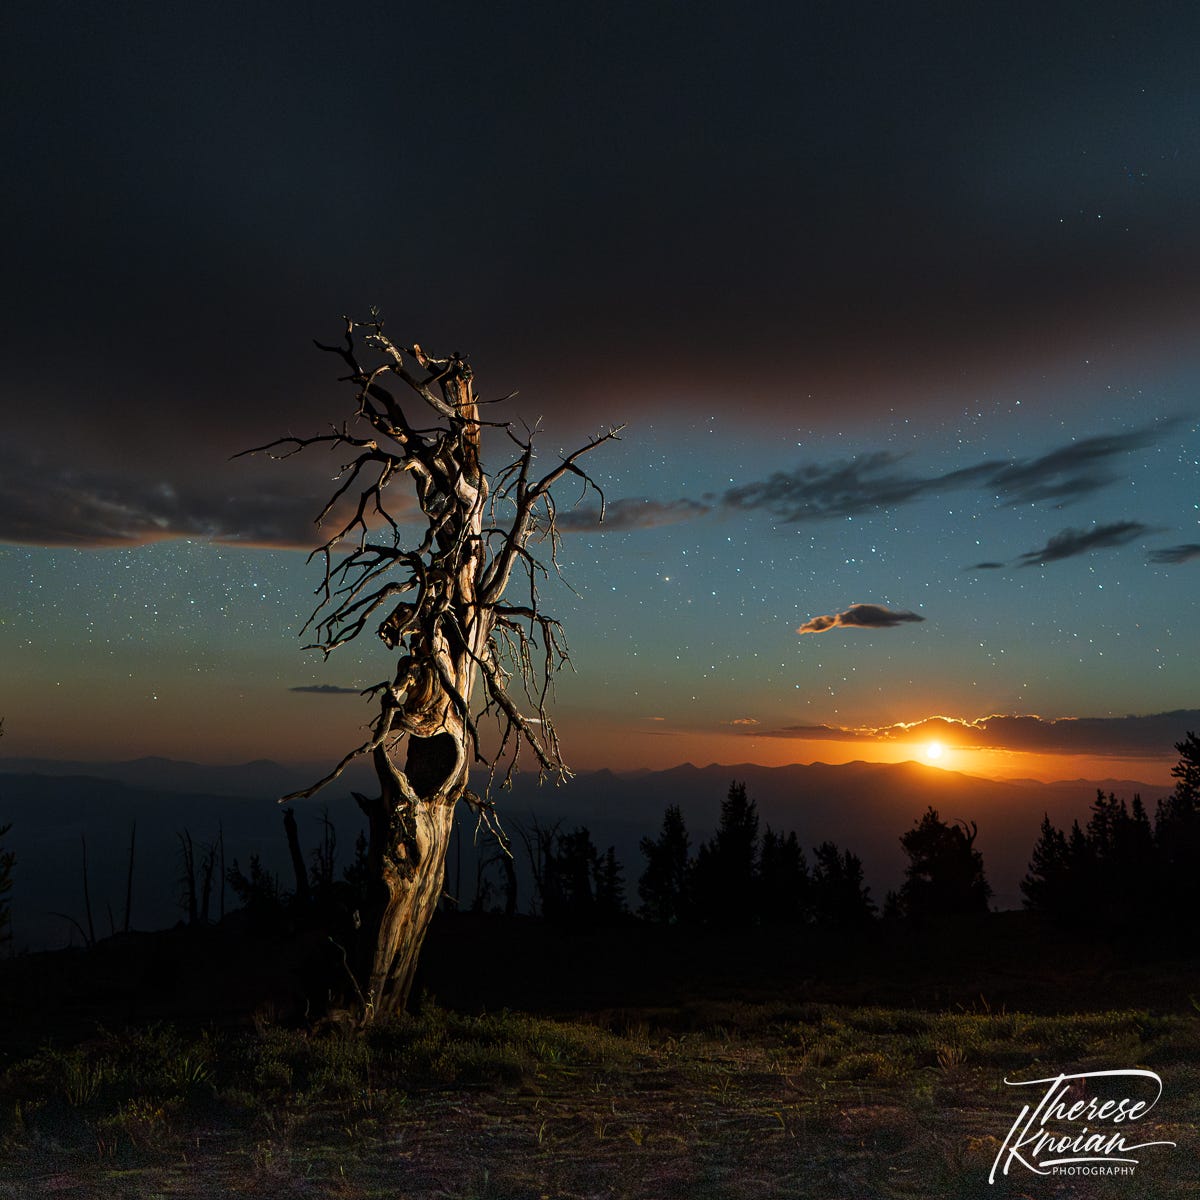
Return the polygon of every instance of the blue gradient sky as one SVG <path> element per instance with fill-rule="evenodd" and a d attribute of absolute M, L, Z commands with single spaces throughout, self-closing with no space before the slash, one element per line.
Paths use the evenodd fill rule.
<path fill-rule="evenodd" d="M 8 754 L 119 758 L 154 753 L 199 760 L 329 758 L 351 745 L 370 709 L 350 696 L 291 689 L 365 687 L 390 673 L 382 650 L 348 648 L 324 665 L 295 638 L 318 578 L 301 552 L 332 475 L 327 461 L 228 460 L 246 446 L 348 417 L 351 400 L 309 338 L 336 338 L 340 314 L 380 306 L 395 337 L 470 356 L 484 397 L 520 390 L 513 413 L 543 420 L 546 456 L 611 422 L 628 426 L 592 463 L 612 505 L 607 533 L 577 514 L 561 562 L 578 595 L 552 585 L 544 597 L 567 625 L 578 673 L 559 684 L 565 751 L 579 767 L 927 756 L 968 771 L 1053 777 L 1096 771 L 1160 779 L 1196 710 L 1200 333 L 1200 121 L 1193 59 L 1200 14 L 1174 6 L 800 6 L 785 16 L 747 5 L 465 6 L 435 17 L 402 8 L 332 21 L 320 7 L 45 9 L 11 18 L 3 55 L 23 116 L 3 133 L 14 178 L 0 202 L 11 245 L 0 383 L 7 429 L 0 450 L 0 695 Z M 798 628 L 872 604 L 877 627 Z"/>

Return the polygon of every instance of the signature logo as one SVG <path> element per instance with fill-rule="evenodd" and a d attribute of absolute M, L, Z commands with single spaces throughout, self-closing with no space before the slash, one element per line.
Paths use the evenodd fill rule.
<path fill-rule="evenodd" d="M 1014 1164 L 1040 1175 L 1131 1175 L 1140 1160 L 1134 1155 L 1154 1146 L 1176 1146 L 1170 1141 L 1140 1141 L 1132 1126 L 1146 1117 L 1163 1093 L 1162 1079 L 1153 1071 L 1135 1068 L 1060 1075 L 1047 1078 L 1003 1081 L 1009 1086 L 1044 1088 L 1040 1100 L 1033 1106 L 1026 1104 L 1014 1122 L 992 1166 L 987 1182 L 994 1185 L 998 1172 L 1006 1176 Z"/>

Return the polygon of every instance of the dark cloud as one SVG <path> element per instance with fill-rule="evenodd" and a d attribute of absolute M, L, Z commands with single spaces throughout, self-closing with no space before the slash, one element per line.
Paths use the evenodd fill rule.
<path fill-rule="evenodd" d="M 791 472 L 776 472 L 767 479 L 739 486 L 725 492 L 721 500 L 727 508 L 742 510 L 764 509 L 786 523 L 859 514 L 908 503 L 930 492 L 968 486 L 986 479 L 992 469 L 987 463 L 937 476 L 918 476 L 899 469 L 904 457 L 888 452 L 878 452 L 831 464 L 806 466 Z"/>
<path fill-rule="evenodd" d="M 711 510 L 709 505 L 694 500 L 684 499 L 664 502 L 641 498 L 621 498 L 607 505 L 602 524 L 598 508 L 560 509 L 557 515 L 557 524 L 561 532 L 623 532 L 682 523 L 707 514 Z"/>
<path fill-rule="evenodd" d="M 1149 526 L 1136 522 L 1125 521 L 1095 527 L 1088 530 L 1065 529 L 1052 537 L 1042 548 L 1021 555 L 1015 565 L 1026 567 L 1036 566 L 1080 555 L 1097 549 L 1120 546 L 1152 530 Z"/>
<path fill-rule="evenodd" d="M 1182 564 L 1200 557 L 1200 543 L 1187 543 L 1149 552 L 1148 560 L 1153 564 L 1170 565 Z"/>
<path fill-rule="evenodd" d="M 267 468 L 179 460 L 183 478 L 152 477 L 125 463 L 83 472 L 8 454 L 0 462 L 0 540 L 31 544 L 90 547 L 135 545 L 175 537 L 207 538 L 239 545 L 308 549 L 318 543 L 311 518 L 328 492 L 331 472 L 315 469 L 315 454 L 284 483 Z M 833 463 L 809 465 L 732 488 L 709 502 L 686 498 L 667 501 L 625 496 L 608 505 L 601 525 L 597 506 L 559 511 L 558 522 L 563 532 L 623 532 L 677 524 L 703 517 L 716 506 L 743 511 L 764 510 L 786 524 L 848 516 L 894 508 L 943 491 L 981 489 L 1005 505 L 1054 501 L 1065 504 L 1104 487 L 1120 478 L 1110 463 L 1117 456 L 1152 444 L 1178 423 L 1165 421 L 1118 436 L 1100 436 L 1073 442 L 1031 460 L 985 461 L 937 475 L 919 475 L 902 466 L 906 457 L 883 451 Z M 414 510 L 406 497 L 394 501 L 400 520 Z M 974 569 L 993 569 L 1001 564 L 978 564 Z"/>
<path fill-rule="evenodd" d="M 1178 420 L 1170 420 L 1115 435 L 1105 435 L 1074 441 L 1029 461 L 1015 460 L 994 473 L 990 481 L 1000 500 L 1009 505 L 1056 500 L 1067 503 L 1102 489 L 1122 477 L 1110 464 L 1116 457 L 1154 444 L 1179 424 Z"/>
<path fill-rule="evenodd" d="M 891 610 L 882 606 L 870 604 L 854 604 L 844 611 L 836 614 L 817 616 L 804 623 L 796 632 L 800 634 L 821 633 L 833 628 L 862 628 L 877 629 L 892 628 L 904 623 L 922 622 L 926 619 L 912 612 Z"/>
<path fill-rule="evenodd" d="M 967 566 L 963 569 L 968 571 L 977 570 L 992 570 L 1003 569 L 1006 564 L 1002 562 L 990 561 L 984 561 Z"/>
<path fill-rule="evenodd" d="M 939 736 L 949 740 L 948 733 L 970 723 L 942 717 L 932 717 L 920 722 L 879 727 L 844 727 L 825 724 L 788 726 L 763 734 L 769 736 L 824 741 L 851 742 L 914 741 L 929 740 L 931 736 Z"/>
<path fill-rule="evenodd" d="M 297 686 L 289 688 L 289 692 L 325 695 L 349 695 L 362 696 L 362 690 L 357 688 L 350 688 L 327 684 L 325 685 L 309 685 Z"/>
<path fill-rule="evenodd" d="M 918 744 L 934 740 L 962 748 L 1123 757 L 1160 758 L 1170 756 L 1187 731 L 1200 729 L 1200 710 L 1178 710 L 1164 713 L 1106 718 L 1045 718 L 1035 715 L 994 715 L 970 721 L 936 715 L 917 722 L 878 727 L 841 727 L 826 725 L 795 725 L 772 731 L 755 730 L 753 735 L 844 742 L 887 742 Z"/>
<path fill-rule="evenodd" d="M 318 543 L 311 518 L 328 492 L 331 472 L 317 470 L 315 454 L 284 483 L 267 467 L 181 461 L 177 467 L 186 477 L 173 479 L 139 473 L 137 463 L 80 471 L 9 454 L 0 456 L 0 540 L 30 544 L 90 547 L 135 545 L 175 537 L 196 537 L 249 546 L 309 548 Z M 1118 436 L 1100 436 L 1073 442 L 1030 460 L 987 461 L 935 475 L 919 475 L 903 467 L 905 456 L 883 451 L 833 463 L 809 465 L 732 488 L 719 497 L 665 501 L 625 496 L 608 505 L 601 525 L 597 506 L 559 511 L 558 522 L 563 532 L 625 532 L 682 523 L 705 516 L 717 506 L 740 511 L 764 510 L 785 523 L 850 516 L 898 507 L 935 493 L 978 488 L 1005 505 L 1054 501 L 1065 504 L 1111 484 L 1120 477 L 1111 464 L 1114 457 L 1152 444 L 1179 422 L 1165 421 Z M 400 520 L 415 511 L 410 499 L 394 500 Z M 971 569 L 993 569 L 1004 564 L 978 564 Z"/>
<path fill-rule="evenodd" d="M 13 353 L 2 378 L 4 395 L 37 394 L 16 416 L 35 431 L 48 409 L 91 432 L 178 415 L 162 396 L 185 386 L 204 401 L 187 407 L 189 456 L 199 424 L 225 432 L 262 408 L 303 424 L 326 413 L 308 358 L 294 350 L 335 296 L 365 304 L 420 279 L 421 338 L 440 348 L 464 347 L 502 393 L 519 384 L 536 412 L 570 378 L 582 418 L 611 417 L 615 395 L 667 407 L 672 396 L 721 395 L 731 410 L 782 413 L 781 378 L 793 363 L 835 396 L 820 419 L 888 412 L 900 380 L 922 374 L 954 382 L 925 403 L 944 412 L 959 407 L 962 380 L 994 369 L 1018 375 L 1116 330 L 1164 334 L 1195 311 L 1200 247 L 1187 198 L 1198 194 L 1200 162 L 1178 148 L 1193 119 L 1190 97 L 1198 14 L 1165 4 L 1157 17 L 1076 19 L 1073 6 L 1039 5 L 1036 23 L 972 5 L 941 6 L 936 20 L 916 20 L 904 6 L 873 6 L 870 21 L 848 5 L 691 5 L 683 22 L 675 5 L 509 6 L 505 20 L 466 23 L 458 5 L 423 5 L 422 43 L 464 46 L 475 85 L 460 96 L 445 88 L 438 56 L 412 56 L 406 89 L 330 56 L 323 27 L 291 19 L 293 7 L 269 2 L 248 13 L 232 54 L 226 24 L 206 6 L 144 6 L 114 22 L 61 21 L 54 6 L 30 6 L 6 39 L 6 82 L 23 119 L 7 123 L 8 161 L 22 164 L 0 191 L 4 227 L 22 232 L 6 246 L 5 326 Z M 474 190 L 413 188 L 406 155 L 377 155 L 362 110 L 391 125 L 420 127 L 431 144 L 454 145 L 488 188 L 485 213 Z M 374 6 L 351 35 L 397 45 L 408 32 L 401 6 Z M 62 345 L 87 366 L 87 387 L 46 388 L 43 363 L 58 361 Z M 149 304 L 172 315 L 138 345 L 136 371 L 126 349 Z M 422 234 L 379 245 L 380 196 L 397 228 Z M 1150 185 L 1134 184 L 1120 165 L 1127 150 L 1153 168 Z M 654 387 L 631 355 L 612 348 L 654 344 Z M 473 264 L 471 288 L 442 268 L 450 252 Z M 1132 88 L 1131 65 L 1153 63 L 1155 87 Z M 87 178 L 88 218 L 79 220 L 79 177 Z M 45 87 L 46 61 L 72 86 Z M 348 183 L 371 160 L 372 188 Z M 621 151 L 597 173 L 598 146 Z"/>
<path fill-rule="evenodd" d="M 1154 444 L 1179 422 L 1165 421 L 1124 434 L 1089 438 L 1067 444 L 1031 460 L 983 461 L 957 470 L 934 475 L 916 474 L 901 467 L 906 457 L 882 451 L 834 463 L 801 467 L 727 490 L 721 500 L 726 507 L 737 510 L 764 509 L 784 523 L 855 515 L 893 508 L 931 494 L 975 488 L 991 493 L 997 502 L 1007 505 L 1056 501 L 1064 505 L 1108 486 L 1121 477 L 1111 464 L 1117 456 Z"/>
<path fill-rule="evenodd" d="M 0 451 L 0 542 L 86 548 L 128 547 L 177 538 L 205 539 L 236 546 L 310 550 L 324 539 L 312 520 L 336 485 L 317 453 L 280 465 L 264 458 L 210 463 L 197 479 L 193 463 L 184 477 L 139 473 L 138 465 L 83 471 Z M 694 500 L 661 501 L 625 497 L 608 505 L 602 525 L 597 508 L 559 510 L 558 521 L 561 531 L 622 532 L 685 522 L 708 513 L 710 506 Z M 414 498 L 397 488 L 388 497 L 392 513 L 400 522 L 418 515 Z M 353 511 L 344 500 L 322 527 L 328 533 L 337 517 L 346 518 Z"/>
<path fill-rule="evenodd" d="M 333 489 L 329 474 L 313 467 L 288 471 L 274 463 L 210 463 L 200 477 L 172 476 L 169 462 L 161 474 L 149 475 L 136 462 L 108 470 L 84 470 L 0 452 L 0 542 L 86 548 L 130 547 L 177 538 L 206 539 L 233 546 L 310 550 L 324 539 L 313 519 Z M 411 500 L 398 494 L 392 512 L 401 518 L 413 508 Z M 349 507 L 343 503 L 333 516 L 347 516 Z M 326 519 L 326 533 L 333 528 L 332 519 Z"/>

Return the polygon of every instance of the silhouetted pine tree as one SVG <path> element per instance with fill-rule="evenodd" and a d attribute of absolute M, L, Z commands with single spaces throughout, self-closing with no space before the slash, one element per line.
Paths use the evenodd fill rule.
<path fill-rule="evenodd" d="M 287 896 L 277 876 L 264 868 L 258 855 L 253 853 L 249 859 L 249 875 L 243 874 L 236 858 L 228 871 L 228 881 L 250 920 L 255 926 L 270 927 L 282 919 Z"/>
<path fill-rule="evenodd" d="M 806 860 L 795 833 L 777 834 L 768 827 L 762 839 L 759 860 L 758 895 L 758 914 L 763 923 L 792 925 L 801 923 L 808 918 L 810 903 L 810 882 Z"/>
<path fill-rule="evenodd" d="M 720 823 L 712 840 L 702 845 L 692 871 L 692 892 L 697 916 L 705 923 L 733 927 L 747 925 L 754 916 L 758 849 L 758 820 L 755 802 L 747 797 L 745 783 L 732 782 L 721 808 Z"/>
<path fill-rule="evenodd" d="M 602 923 L 611 923 L 626 915 L 627 909 L 624 892 L 623 871 L 615 853 L 615 848 L 611 846 L 595 862 L 593 869 L 593 879 L 596 919 Z"/>
<path fill-rule="evenodd" d="M 910 861 L 906 869 L 906 879 L 900 890 L 900 900 L 906 914 L 916 917 L 987 912 L 991 889 L 985 878 L 982 856 L 974 846 L 977 829 L 973 822 L 969 827 L 963 822 L 945 823 L 932 805 L 910 831 L 901 837 L 901 844 Z"/>
<path fill-rule="evenodd" d="M 1176 794 L 1189 797 L 1194 807 L 1200 799 L 1200 740 L 1194 732 L 1188 731 L 1183 741 L 1175 744 L 1175 749 L 1180 755 L 1180 759 L 1171 771 L 1172 777 L 1176 779 Z"/>
<path fill-rule="evenodd" d="M 1072 854 L 1066 835 L 1050 821 L 1048 814 L 1044 814 L 1039 839 L 1035 845 L 1027 873 L 1020 885 L 1026 909 L 1057 917 L 1067 911 L 1073 884 L 1071 869 Z"/>
<path fill-rule="evenodd" d="M 1176 747 L 1182 757 L 1171 772 L 1177 781 L 1174 793 L 1159 803 L 1153 829 L 1140 796 L 1135 796 L 1131 805 L 1098 790 L 1084 830 L 1076 820 L 1067 836 L 1045 819 L 1022 887 L 1026 907 L 1100 935 L 1123 934 L 1194 937 L 1190 920 L 1178 920 L 1180 914 L 1191 914 L 1200 898 L 1200 741 L 1191 733 Z"/>
<path fill-rule="evenodd" d="M 861 860 L 849 851 L 843 852 L 831 841 L 814 848 L 814 865 L 811 884 L 812 912 L 816 923 L 843 929 L 851 929 L 864 926 L 874 918 L 876 907 L 870 896 L 870 889 L 865 885 Z"/>
<path fill-rule="evenodd" d="M 622 869 L 612 846 L 602 855 L 597 851 L 587 827 L 580 827 L 570 834 L 559 833 L 556 828 L 552 830 L 538 830 L 541 864 L 537 874 L 543 914 L 547 919 L 571 928 L 585 928 L 619 919 L 626 911 Z"/>
<path fill-rule="evenodd" d="M 740 928 L 754 923 L 797 925 L 814 920 L 844 928 L 870 922 L 876 910 L 863 879 L 862 860 L 828 842 L 816 849 L 816 868 L 812 874 L 795 832 L 780 833 L 768 828 L 760 840 L 756 802 L 748 797 L 745 784 L 734 781 L 722 803 L 719 824 L 712 838 L 701 845 L 695 859 L 688 861 L 689 838 L 678 806 L 667 807 L 658 839 L 643 838 L 639 846 L 647 864 L 639 880 L 640 916 L 666 925 L 694 921 L 717 927 Z"/>
<path fill-rule="evenodd" d="M 690 842 L 680 808 L 674 804 L 665 809 L 661 831 L 657 840 L 643 838 L 639 846 L 646 861 L 646 868 L 638 881 L 638 892 L 641 903 L 639 911 L 645 919 L 666 924 L 675 924 L 684 919 L 689 907 L 688 887 Z"/>
<path fill-rule="evenodd" d="M 1200 742 L 1195 733 L 1189 731 L 1184 740 L 1175 746 L 1181 757 L 1171 772 L 1177 783 L 1172 795 L 1160 801 L 1156 813 L 1154 828 L 1154 838 L 1160 874 L 1161 900 L 1168 913 L 1192 915 L 1200 901 Z"/>
<path fill-rule="evenodd" d="M 1134 797 L 1132 812 L 1111 793 L 1106 797 L 1098 791 L 1088 828 L 1088 838 L 1094 858 L 1089 910 L 1115 929 L 1136 929 L 1150 920 L 1158 901 L 1160 890 L 1156 877 L 1153 834 L 1139 795 Z"/>
<path fill-rule="evenodd" d="M 593 877 L 596 865 L 597 854 L 587 827 L 580 827 L 570 834 L 559 835 L 553 854 L 554 864 L 553 877 L 557 885 L 554 900 L 547 895 L 545 913 L 547 918 L 572 926 L 591 924 L 595 916 L 595 897 L 593 889 Z"/>

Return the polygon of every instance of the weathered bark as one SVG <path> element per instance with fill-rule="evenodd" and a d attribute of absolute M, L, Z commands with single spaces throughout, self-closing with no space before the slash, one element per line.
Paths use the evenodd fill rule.
<path fill-rule="evenodd" d="M 540 478 L 533 476 L 534 446 L 505 423 L 482 421 L 470 366 L 460 358 L 433 359 L 417 345 L 401 348 L 384 335 L 381 324 L 348 322 L 343 346 L 321 348 L 341 356 L 357 389 L 357 422 L 368 427 L 364 437 L 346 427 L 321 437 L 283 439 L 259 450 L 293 453 L 315 443 L 351 449 L 355 457 L 317 523 L 330 516 L 357 482 L 368 481 L 351 512 L 319 550 L 326 568 L 319 603 L 310 621 L 326 656 L 377 621 L 376 631 L 389 649 L 401 651 L 394 678 L 369 689 L 380 706 L 369 737 L 315 785 L 284 800 L 310 795 L 333 780 L 357 757 L 371 755 L 380 788 L 375 798 L 355 796 L 369 820 L 368 892 L 352 964 L 364 1022 L 404 1007 L 427 926 L 440 900 L 455 807 L 463 799 L 502 841 L 485 788 L 482 799 L 468 788 L 470 763 L 486 767 L 489 785 L 499 764 L 508 783 L 523 745 L 533 751 L 541 773 L 567 774 L 545 703 L 549 678 L 567 658 L 558 623 L 540 611 L 536 580 L 547 571 L 526 548 L 531 538 L 548 541 L 552 560 L 558 540 L 551 487 L 568 473 L 595 487 L 576 460 L 617 433 L 615 429 L 593 439 Z M 407 548 L 385 501 L 384 488 L 409 475 L 426 527 L 418 546 Z M 519 456 L 489 481 L 481 463 L 484 426 L 500 429 L 519 448 Z M 433 429 L 411 423 L 399 402 L 382 383 L 397 377 L 437 419 Z M 483 748 L 478 723 L 487 715 L 497 721 L 497 749 Z M 502 597 L 515 574 L 528 586 L 521 605 L 505 604 Z M 370 369 L 359 361 L 358 329 L 367 330 L 361 341 L 382 360 Z M 380 518 L 392 537 L 373 541 L 372 517 Z M 332 558 L 350 536 L 357 542 L 338 563 Z M 513 679 L 522 686 L 519 699 L 508 692 Z M 498 500 L 506 523 L 496 521 Z"/>
<path fill-rule="evenodd" d="M 415 805 L 410 817 L 401 821 L 405 828 L 390 841 L 382 840 L 382 861 L 373 882 L 374 895 L 369 901 L 359 951 L 360 961 L 366 965 L 367 988 L 363 998 L 368 1019 L 402 1009 L 410 993 L 420 951 L 429 924 L 441 898 L 446 854 L 453 824 L 454 802 Z"/>

